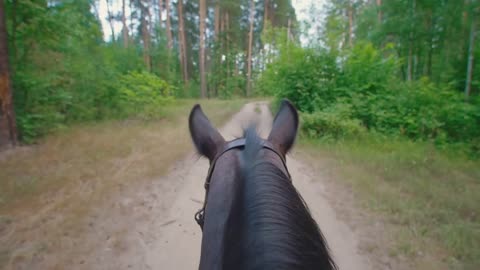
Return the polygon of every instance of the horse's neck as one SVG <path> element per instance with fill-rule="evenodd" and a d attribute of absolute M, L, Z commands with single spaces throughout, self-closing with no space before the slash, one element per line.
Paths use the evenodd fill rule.
<path fill-rule="evenodd" d="M 220 218 L 216 218 L 215 223 L 209 224 L 206 222 L 204 227 L 201 252 L 200 265 L 199 269 L 202 270 L 212 269 L 213 270 L 222 269 L 223 263 L 223 258 L 222 254 L 224 249 L 227 218 L 225 215 Z M 207 215 L 206 220 L 207 221 L 209 220 Z"/>
<path fill-rule="evenodd" d="M 205 222 L 203 230 L 202 245 L 199 270 L 211 270 L 222 269 L 223 265 L 223 253 L 225 249 L 225 242 L 228 226 L 229 219 L 231 216 L 236 186 L 234 182 L 235 177 L 227 177 L 215 183 L 210 188 L 207 207 L 205 213 Z"/>

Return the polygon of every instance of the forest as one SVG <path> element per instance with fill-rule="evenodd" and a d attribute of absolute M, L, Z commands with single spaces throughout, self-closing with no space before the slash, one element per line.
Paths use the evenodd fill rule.
<path fill-rule="evenodd" d="M 382 216 L 368 221 L 385 222 L 394 238 L 389 245 L 372 247 L 368 252 L 386 251 L 389 258 L 413 260 L 413 266 L 398 269 L 480 269 L 479 191 L 480 123 L 480 1 L 472 0 L 146 0 L 0 0 L 0 183 L 0 261 L 0 268 L 30 259 L 35 266 L 39 249 L 52 253 L 53 263 L 42 261 L 51 269 L 61 261 L 69 265 L 71 256 L 59 252 L 65 249 L 62 237 L 83 238 L 82 234 L 66 236 L 56 228 L 73 227 L 84 233 L 91 209 L 111 209 L 100 205 L 125 188 L 145 184 L 164 176 L 175 163 L 191 151 L 186 119 L 193 104 L 200 102 L 215 123 L 224 124 L 246 103 L 256 103 L 255 111 L 266 105 L 273 113 L 282 99 L 289 99 L 300 112 L 300 136 L 293 156 L 313 171 L 319 165 L 323 170 L 313 175 L 326 183 L 324 175 L 334 175 L 335 183 L 355 196 L 353 210 Z M 57 218 L 45 219 L 45 227 L 11 221 L 31 212 L 48 213 Z M 38 246 L 27 247 L 23 235 L 26 230 Z M 98 242 L 85 241 L 85 250 L 94 250 Z M 2 228 L 18 228 L 17 233 L 2 235 Z M 30 228 L 50 228 L 44 235 Z M 45 235 L 55 240 L 50 244 L 42 242 Z M 397 269 L 389 264 L 378 269 Z"/>
<path fill-rule="evenodd" d="M 426 0 L 384 1 L 329 1 L 324 8 L 325 20 L 322 24 L 298 23 L 292 3 L 286 0 L 244 1 L 157 1 L 143 0 L 121 1 L 105 0 L 107 14 L 99 13 L 100 1 L 41 1 L 14 0 L 5 2 L 3 19 L 6 32 L 10 70 L 12 101 L 2 97 L 3 111 L 8 111 L 8 104 L 12 103 L 15 117 L 2 113 L 3 127 L 18 127 L 18 132 L 2 133 L 14 141 L 19 137 L 21 141 L 30 142 L 51 131 L 74 122 L 127 117 L 134 115 L 149 117 L 159 113 L 164 104 L 181 97 L 224 98 L 265 95 L 291 99 L 306 114 L 304 128 L 311 135 L 327 135 L 335 137 L 358 133 L 365 128 L 384 133 L 399 134 L 416 139 L 433 139 L 443 142 L 467 142 L 477 153 L 480 132 L 478 94 L 480 72 L 474 60 L 479 51 L 476 40 L 478 4 L 474 1 L 453 2 Z M 309 10 L 313 19 L 321 7 L 312 5 Z M 102 33 L 102 19 L 110 29 L 110 33 Z M 2 96 L 7 97 L 9 91 L 4 88 Z M 118 32 L 115 25 L 122 25 Z"/>
<path fill-rule="evenodd" d="M 125 118 L 133 115 L 147 117 L 157 114 L 163 105 L 175 98 L 190 97 L 212 97 L 229 98 L 233 96 L 252 96 L 252 84 L 267 56 L 273 58 L 272 50 L 261 55 L 262 35 L 267 29 L 292 27 L 296 24 L 294 11 L 289 1 L 256 2 L 246 1 L 185 1 L 158 0 L 104 1 L 107 10 L 106 14 L 99 14 L 100 1 L 84 0 L 46 1 L 15 0 L 5 1 L 3 21 L 5 25 L 13 101 L 15 116 L 7 119 L 7 105 L 12 103 L 7 98 L 3 98 L 2 127 L 7 127 L 7 122 L 16 122 L 20 141 L 28 143 L 52 131 L 72 123 L 112 118 Z M 102 33 L 102 20 L 108 24 L 109 34 Z M 18 136 L 3 132 L 3 143 L 9 135 L 13 141 Z M 115 24 L 121 24 L 121 31 L 116 31 Z M 2 89 L 5 96 L 8 90 Z"/>
<path fill-rule="evenodd" d="M 478 10 L 478 3 L 465 1 L 461 4 L 453 1 L 412 1 L 330 1 L 324 24 L 309 41 L 308 47 L 285 42 L 277 57 L 258 78 L 258 91 L 279 97 L 289 97 L 304 113 L 303 129 L 311 136 L 332 138 L 355 137 L 367 130 L 390 136 L 402 136 L 415 140 L 431 140 L 440 145 L 448 144 L 467 145 L 467 151 L 474 155 L 478 155 L 479 121 L 478 79 L 480 74 L 474 58 L 480 53 L 475 41 Z"/>
<path fill-rule="evenodd" d="M 304 130 L 311 136 L 340 137 L 354 135 L 365 130 L 423 140 L 434 140 L 440 144 L 453 143 L 468 145 L 466 149 L 474 155 L 478 154 L 480 129 L 480 107 L 478 101 L 480 71 L 477 62 L 480 50 L 476 39 L 479 7 L 476 1 L 459 1 L 411 0 L 381 1 L 330 0 L 322 6 L 312 4 L 308 11 L 310 19 L 299 22 L 290 0 L 236 1 L 104 0 L 54 1 L 12 0 L 4 3 L 2 20 L 4 36 L 2 74 L 8 74 L 11 81 L 2 88 L 2 144 L 21 142 L 30 143 L 50 132 L 74 123 L 116 118 L 161 116 L 162 106 L 178 98 L 192 97 L 229 99 L 235 97 L 272 96 L 291 99 L 304 114 Z"/>

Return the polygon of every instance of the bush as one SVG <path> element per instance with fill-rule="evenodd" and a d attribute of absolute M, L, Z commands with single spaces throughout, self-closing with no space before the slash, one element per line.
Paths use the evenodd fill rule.
<path fill-rule="evenodd" d="M 396 72 L 398 68 L 399 61 L 394 56 L 385 57 L 384 54 L 389 54 L 389 50 L 387 49 L 380 51 L 374 48 L 371 43 L 363 42 L 358 42 L 348 54 L 342 68 L 343 70 L 342 76 L 339 78 L 341 87 L 345 88 L 345 95 L 349 96 L 357 94 L 376 94 L 388 91 L 389 86 L 396 82 Z"/>
<path fill-rule="evenodd" d="M 416 82 L 404 84 L 400 84 L 391 92 L 387 93 L 381 97 L 377 96 L 369 112 L 372 119 L 371 123 L 371 127 L 385 133 L 398 133 L 416 139 L 439 139 L 446 140 L 450 142 L 469 141 L 479 137 L 480 135 L 480 108 L 473 103 L 465 103 L 463 95 L 448 88 L 435 85 L 426 79 L 423 79 Z"/>
<path fill-rule="evenodd" d="M 118 103 L 117 111 L 123 116 L 139 116 L 143 118 L 150 118 L 158 116 L 161 112 L 162 107 L 173 100 L 175 95 L 175 89 L 158 77 L 150 73 L 144 72 L 132 72 L 122 76 L 119 80 Z"/>
<path fill-rule="evenodd" d="M 335 83 L 339 72 L 335 63 L 335 58 L 328 54 L 323 50 L 317 51 L 313 49 L 305 49 L 291 45 L 288 48 L 288 53 L 286 53 L 287 49 L 284 49 L 278 60 L 268 66 L 267 70 L 263 73 L 258 83 L 258 88 L 261 93 L 268 95 L 274 95 L 278 99 L 287 98 L 291 101 L 303 112 L 312 112 L 320 108 L 325 108 L 334 101 L 336 96 L 335 91 L 336 90 Z"/>
<path fill-rule="evenodd" d="M 69 123 L 81 121 L 88 121 L 106 118 L 122 118 L 132 116 L 147 118 L 157 117 L 161 114 L 162 107 L 174 99 L 175 89 L 160 78 L 150 73 L 142 72 L 132 72 L 125 75 L 109 74 L 110 80 L 105 78 L 96 80 L 94 78 L 66 82 L 57 77 L 58 82 L 54 83 L 55 78 L 47 77 L 40 77 L 27 79 L 23 73 L 17 72 L 15 79 L 17 92 L 16 106 L 18 126 L 23 140 L 28 143 L 34 142 L 36 138 L 40 137 L 53 130 L 65 127 Z M 23 94 L 29 96 L 23 97 L 18 95 Z M 88 76 L 79 77 L 81 79 Z"/>
<path fill-rule="evenodd" d="M 308 137 L 321 137 L 337 139 L 346 138 L 352 138 L 360 136 L 361 134 L 365 132 L 365 128 L 361 125 L 361 121 L 351 118 L 351 109 L 349 105 L 343 104 L 338 104 L 324 111 L 320 111 L 312 113 L 305 113 L 301 114 L 302 126 L 302 130 Z"/>

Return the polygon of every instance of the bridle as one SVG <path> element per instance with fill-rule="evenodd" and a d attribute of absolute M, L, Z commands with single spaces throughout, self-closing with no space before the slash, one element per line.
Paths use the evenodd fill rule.
<path fill-rule="evenodd" d="M 221 156 L 227 152 L 234 149 L 241 149 L 245 147 L 246 141 L 245 137 L 244 138 L 236 139 L 227 143 L 222 151 L 220 151 L 210 163 L 210 167 L 204 184 L 205 192 L 205 197 L 202 208 L 197 211 L 194 216 L 197 223 L 203 231 L 205 212 L 211 179 L 216 163 Z M 291 179 L 290 174 L 286 165 L 286 161 L 284 155 L 270 142 L 266 140 L 261 139 L 261 142 L 262 148 L 270 150 L 278 156 L 282 162 L 289 179 Z"/>

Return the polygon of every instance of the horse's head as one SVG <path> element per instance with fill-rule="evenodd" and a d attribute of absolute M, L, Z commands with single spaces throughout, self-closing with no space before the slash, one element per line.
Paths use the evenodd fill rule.
<path fill-rule="evenodd" d="M 203 229 L 200 269 L 316 269 L 335 269 L 335 265 L 329 255 L 327 246 L 316 223 L 311 216 L 303 200 L 293 185 L 285 161 L 285 156 L 294 143 L 298 127 L 298 113 L 291 103 L 283 101 L 273 123 L 272 130 L 266 140 L 259 138 L 254 129 L 248 129 L 245 133 L 245 137 L 227 142 L 213 126 L 197 104 L 190 113 L 189 124 L 192 139 L 199 153 L 209 159 L 210 167 L 205 184 L 206 192 L 204 206 L 196 215 L 197 221 Z"/>
<path fill-rule="evenodd" d="M 229 202 L 222 201 L 220 206 L 230 207 L 232 198 L 238 182 L 237 180 L 241 175 L 240 169 L 248 170 L 245 165 L 245 160 L 254 159 L 258 153 L 262 152 L 262 159 L 267 160 L 281 169 L 285 174 L 289 176 L 288 170 L 286 166 L 285 156 L 292 147 L 296 137 L 299 122 L 297 110 L 289 101 L 283 100 L 279 110 L 273 122 L 272 129 L 267 140 L 262 139 L 258 137 L 253 127 L 245 132 L 246 137 L 227 142 L 218 131 L 211 123 L 198 104 L 194 106 L 190 114 L 189 121 L 189 126 L 192 139 L 199 154 L 208 158 L 210 162 L 210 167 L 205 184 L 206 191 L 206 195 L 203 208 L 197 213 L 195 218 L 201 227 L 203 228 L 205 210 L 210 191 L 214 194 L 219 193 L 217 197 L 224 197 Z M 240 157 L 239 153 L 244 150 L 247 140 L 251 143 L 249 149 L 253 149 L 253 157 L 246 152 Z M 215 187 L 211 187 L 210 183 L 214 183 Z"/>
<path fill-rule="evenodd" d="M 261 139 L 254 135 L 239 139 L 227 142 L 207 118 L 199 105 L 194 105 L 189 118 L 189 127 L 192 139 L 199 154 L 209 159 L 210 167 L 205 185 L 206 193 L 204 207 L 196 216 L 197 221 L 203 229 L 202 252 L 201 267 L 210 268 L 221 260 L 219 253 L 223 252 L 227 235 L 232 233 L 230 224 L 238 222 L 239 214 L 235 212 L 235 201 L 241 189 L 242 173 L 248 158 L 245 147 L 246 141 L 257 140 L 258 152 L 263 160 L 267 160 L 288 176 L 288 171 L 285 164 L 285 156 L 294 144 L 299 123 L 297 111 L 291 103 L 284 99 L 274 120 L 270 134 L 266 140 Z"/>

